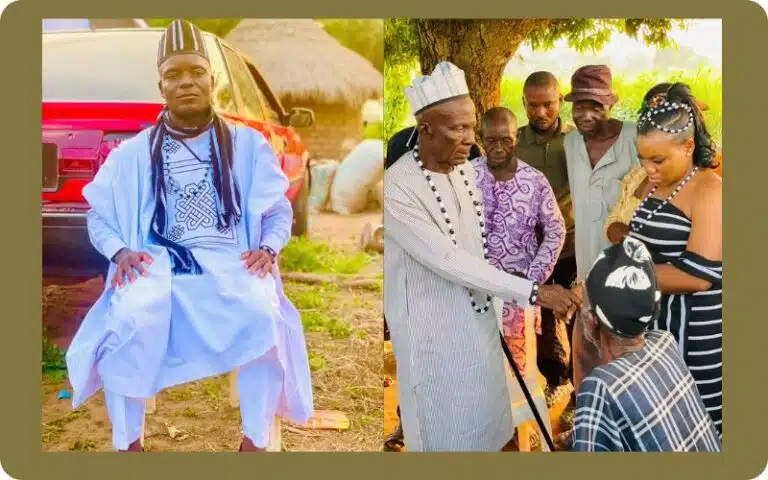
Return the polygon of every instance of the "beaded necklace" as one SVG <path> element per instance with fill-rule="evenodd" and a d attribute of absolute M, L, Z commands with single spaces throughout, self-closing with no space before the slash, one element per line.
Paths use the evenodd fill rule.
<path fill-rule="evenodd" d="M 454 229 L 446 208 L 428 170 L 426 170 L 420 157 L 418 143 L 413 150 L 413 154 L 416 161 L 437 200 L 441 212 L 444 216 L 445 223 L 448 225 L 450 237 L 455 246 L 457 242 Z M 487 262 L 489 258 L 489 253 L 485 228 L 485 223 L 483 219 L 483 213 L 480 206 L 480 202 L 474 199 L 474 194 L 464 171 L 461 167 L 457 167 L 458 172 L 462 177 L 469 196 L 473 199 L 473 204 L 475 208 L 481 233 L 484 254 L 484 258 Z M 471 304 L 476 313 L 483 313 L 488 311 L 492 301 L 491 296 L 486 296 L 486 303 L 484 307 L 478 307 L 473 295 L 470 291 Z"/>
<path fill-rule="evenodd" d="M 651 220 L 664 206 L 672 201 L 686 183 L 688 183 L 698 171 L 699 167 L 695 166 L 682 180 L 661 204 L 655 209 L 649 212 L 646 216 L 646 221 Z M 640 215 L 640 211 L 657 190 L 658 186 L 653 186 L 636 210 L 630 222 L 631 229 L 635 232 L 639 232 L 645 225 L 637 221 Z"/>

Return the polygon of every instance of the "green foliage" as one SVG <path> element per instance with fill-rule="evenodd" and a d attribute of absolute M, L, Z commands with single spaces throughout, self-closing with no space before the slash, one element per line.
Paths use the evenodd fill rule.
<path fill-rule="evenodd" d="M 384 53 L 385 57 L 384 76 L 384 101 L 386 114 L 384 121 L 384 139 L 388 140 L 391 136 L 404 127 L 403 123 L 407 117 L 408 105 L 403 89 L 411 80 L 418 69 L 418 39 L 414 22 L 410 19 L 389 19 L 384 22 Z"/>
<path fill-rule="evenodd" d="M 186 19 L 200 28 L 200 29 L 214 34 L 220 37 L 224 37 L 238 25 L 241 19 L 223 19 L 201 18 L 188 18 Z M 177 18 L 160 18 L 158 19 L 146 19 L 148 25 L 152 27 L 166 27 Z"/>
<path fill-rule="evenodd" d="M 283 271 L 322 273 L 355 274 L 371 261 L 371 255 L 360 252 L 347 252 L 334 248 L 327 244 L 314 242 L 305 237 L 293 237 L 282 251 L 280 257 L 280 266 Z"/>
<path fill-rule="evenodd" d="M 49 339 L 45 327 L 43 327 L 42 344 L 42 371 L 44 375 L 50 375 L 61 376 L 61 373 L 66 370 L 65 352 L 52 342 Z"/>
<path fill-rule="evenodd" d="M 641 40 L 646 44 L 661 47 L 667 47 L 673 44 L 667 35 L 674 26 L 684 27 L 685 23 L 681 20 L 659 19 L 579 19 L 561 19 L 543 20 L 538 23 L 529 37 L 528 42 L 534 50 L 544 50 L 552 48 L 557 41 L 565 37 L 569 46 L 579 52 L 591 51 L 595 52 L 600 50 L 611 40 L 613 33 L 622 33 L 632 38 Z"/>
<path fill-rule="evenodd" d="M 643 97 L 650 88 L 658 83 L 680 81 L 689 85 L 697 99 L 707 104 L 710 109 L 705 113 L 707 126 L 714 140 L 721 146 L 722 138 L 722 74 L 709 68 L 702 68 L 694 72 L 679 71 L 671 74 L 648 73 L 632 78 L 614 74 L 613 81 L 613 87 L 619 98 L 619 103 L 613 108 L 612 117 L 622 120 L 637 121 L 637 113 L 641 105 Z M 513 78 L 506 76 L 502 79 L 501 92 L 501 104 L 514 111 L 518 118 L 518 122 L 521 126 L 527 123 L 525 111 L 522 105 L 522 89 L 525 78 Z M 562 117 L 571 122 L 571 103 L 563 102 Z M 568 90 L 569 78 L 559 78 L 565 94 Z"/>
<path fill-rule="evenodd" d="M 597 51 L 604 47 L 616 32 L 644 41 L 647 45 L 656 45 L 662 47 L 672 45 L 667 35 L 673 26 L 683 26 L 684 22 L 679 20 L 659 19 L 543 19 L 538 21 L 527 41 L 535 49 L 551 49 L 557 40 L 566 38 L 570 47 L 582 52 L 589 50 Z M 385 86 L 384 90 L 385 116 L 384 136 L 386 141 L 395 133 L 405 127 L 403 123 L 407 117 L 408 105 L 403 91 L 419 68 L 419 41 L 414 20 L 397 18 L 384 21 Z"/>
<path fill-rule="evenodd" d="M 342 339 L 347 338 L 351 335 L 353 330 L 351 326 L 348 322 L 327 316 L 324 312 L 311 311 L 305 312 L 301 315 L 302 324 L 306 332 L 326 332 L 331 338 L 338 339 Z"/>
<path fill-rule="evenodd" d="M 323 28 L 341 44 L 370 61 L 373 66 L 382 73 L 384 72 L 383 29 L 383 19 L 317 19 Z"/>
<path fill-rule="evenodd" d="M 311 372 L 316 372 L 324 369 L 327 365 L 327 360 L 323 356 L 310 351 L 308 354 L 308 358 Z"/>
<path fill-rule="evenodd" d="M 300 310 L 319 309 L 323 309 L 327 308 L 326 298 L 323 291 L 319 289 L 293 290 L 292 289 L 289 293 L 289 298 L 296 308 Z"/>

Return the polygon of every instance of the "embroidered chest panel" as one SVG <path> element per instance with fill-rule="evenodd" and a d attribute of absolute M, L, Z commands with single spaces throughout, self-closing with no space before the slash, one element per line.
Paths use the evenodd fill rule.
<path fill-rule="evenodd" d="M 185 146 L 176 140 L 166 137 L 163 144 L 164 170 L 168 219 L 166 233 L 167 238 L 186 247 L 209 245 L 238 245 L 236 228 L 229 227 L 219 230 L 217 221 L 220 206 L 218 202 L 213 177 L 213 172 L 207 138 L 193 140 Z"/>

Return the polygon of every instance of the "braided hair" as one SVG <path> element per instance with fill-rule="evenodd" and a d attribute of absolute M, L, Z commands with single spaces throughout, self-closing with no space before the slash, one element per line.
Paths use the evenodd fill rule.
<path fill-rule="evenodd" d="M 233 164 L 233 140 L 228 125 L 211 109 L 209 121 L 201 127 L 190 129 L 181 129 L 172 125 L 168 109 L 163 110 L 150 133 L 151 179 L 154 196 L 156 201 L 151 224 L 150 234 L 154 240 L 168 250 L 171 260 L 173 274 L 201 274 L 202 269 L 189 249 L 165 237 L 166 221 L 166 184 L 164 176 L 164 161 L 162 153 L 162 146 L 166 135 L 179 141 L 199 135 L 205 131 L 212 128 L 211 136 L 215 136 L 216 142 L 211 139 L 210 146 L 210 159 L 212 166 L 214 187 L 221 207 L 218 211 L 217 228 L 222 231 L 239 223 L 241 217 L 240 206 L 240 192 L 232 177 L 231 169 Z"/>
<path fill-rule="evenodd" d="M 706 127 L 700 107 L 692 93 L 689 86 L 683 83 L 668 83 L 656 85 L 647 93 L 640 111 L 637 126 L 637 135 L 645 135 L 658 130 L 674 136 L 677 141 L 681 143 L 690 138 L 694 139 L 693 164 L 700 168 L 715 169 L 720 165 L 715 161 L 716 151 L 716 145 Z"/>

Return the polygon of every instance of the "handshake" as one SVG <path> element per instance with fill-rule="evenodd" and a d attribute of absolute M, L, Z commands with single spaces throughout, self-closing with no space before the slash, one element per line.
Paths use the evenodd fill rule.
<path fill-rule="evenodd" d="M 583 299 L 583 287 L 580 283 L 576 283 L 570 290 L 556 284 L 544 284 L 539 287 L 537 305 L 553 311 L 558 319 L 562 319 L 567 322 L 571 319 L 576 310 L 581 307 Z"/>

